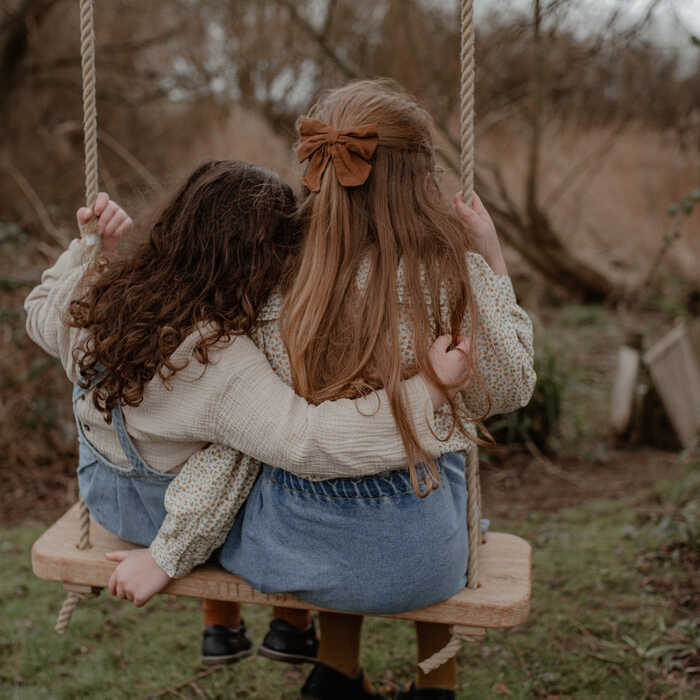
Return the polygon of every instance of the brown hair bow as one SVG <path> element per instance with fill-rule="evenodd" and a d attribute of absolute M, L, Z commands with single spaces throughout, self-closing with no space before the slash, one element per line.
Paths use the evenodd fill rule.
<path fill-rule="evenodd" d="M 302 181 L 311 191 L 316 192 L 320 190 L 322 176 L 332 158 L 338 182 L 345 187 L 353 187 L 363 185 L 369 176 L 372 167 L 370 162 L 378 143 L 378 125 L 370 124 L 344 130 L 338 130 L 318 120 L 303 117 L 299 124 L 300 141 L 296 151 L 300 163 L 310 158 L 308 169 Z"/>

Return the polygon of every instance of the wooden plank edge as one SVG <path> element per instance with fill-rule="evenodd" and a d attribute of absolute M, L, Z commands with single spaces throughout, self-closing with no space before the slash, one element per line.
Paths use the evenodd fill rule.
<path fill-rule="evenodd" d="M 460 600 L 461 594 L 450 599 L 419 610 L 382 616 L 404 619 L 467 625 L 490 628 L 508 628 L 522 624 L 528 619 L 530 610 L 530 590 L 517 600 L 496 606 L 490 605 L 470 605 L 468 600 Z M 192 578 L 195 574 L 187 579 L 175 580 L 161 593 L 181 596 L 198 598 L 207 597 L 217 600 L 236 600 L 240 603 L 314 610 L 324 609 L 296 598 L 288 594 L 262 594 L 232 575 L 226 575 L 230 580 L 225 583 L 217 582 L 217 587 L 207 587 L 204 596 L 201 584 Z M 34 572 L 40 577 L 56 582 L 67 582 L 55 573 L 60 570 L 60 565 L 51 571 L 42 566 L 41 556 L 33 561 Z M 105 587 L 109 577 L 109 572 L 105 572 L 97 585 L 95 576 L 71 576 L 71 583 L 95 587 Z"/>
<path fill-rule="evenodd" d="M 491 628 L 505 628 L 517 626 L 529 619 L 531 588 L 529 584 L 518 596 L 502 604 L 469 600 L 473 596 L 470 589 L 466 589 L 449 599 L 421 609 L 407 612 L 380 616 Z M 315 610 L 325 609 L 308 603 L 288 594 L 262 594 L 238 577 L 225 571 L 216 565 L 209 564 L 198 568 L 185 578 L 172 581 L 161 593 L 200 598 L 205 597 L 217 600 L 235 600 L 242 603 Z M 33 545 L 31 555 L 33 573 L 39 578 L 50 581 L 100 587 L 105 587 L 116 564 L 107 560 L 91 559 L 89 551 L 76 550 L 73 557 L 57 557 L 54 552 L 44 550 L 43 546 L 47 541 L 48 530 Z M 525 540 L 509 534 L 527 553 L 527 571 L 531 566 L 531 547 Z M 478 597 L 479 588 L 473 592 Z"/>

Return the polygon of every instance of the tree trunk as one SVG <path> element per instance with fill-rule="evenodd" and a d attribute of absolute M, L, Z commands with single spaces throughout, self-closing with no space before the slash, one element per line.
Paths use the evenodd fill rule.
<path fill-rule="evenodd" d="M 0 46 L 0 114 L 3 111 L 19 78 L 21 66 L 29 51 L 29 27 L 31 23 L 39 22 L 42 16 L 55 4 L 56 0 L 26 0 L 6 19 L 0 30 L 0 38 L 2 42 Z"/>

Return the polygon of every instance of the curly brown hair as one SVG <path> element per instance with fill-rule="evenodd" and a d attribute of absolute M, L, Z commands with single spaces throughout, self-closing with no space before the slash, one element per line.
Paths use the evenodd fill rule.
<path fill-rule="evenodd" d="M 297 251 L 299 235 L 294 219 L 295 199 L 291 188 L 271 171 L 237 161 L 210 161 L 199 166 L 144 225 L 135 227 L 132 250 L 113 260 L 100 260 L 87 276 L 79 294 L 70 304 L 68 324 L 90 332 L 74 353 L 84 387 L 99 379 L 92 400 L 109 423 L 112 409 L 119 405 L 138 406 L 143 399 L 145 385 L 157 375 L 166 382 L 187 365 L 171 361 L 172 354 L 189 334 L 198 329 L 203 333 L 192 354 L 203 366 L 209 362 L 209 349 L 218 342 L 251 332 L 258 322 L 258 315 L 272 290 L 280 283 L 290 258 Z"/>

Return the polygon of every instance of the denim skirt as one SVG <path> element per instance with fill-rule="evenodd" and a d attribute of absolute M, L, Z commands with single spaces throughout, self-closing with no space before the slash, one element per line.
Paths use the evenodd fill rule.
<path fill-rule="evenodd" d="M 451 452 L 436 460 L 440 475 L 440 486 L 423 499 L 414 492 L 408 470 L 398 470 L 371 478 L 309 481 L 278 468 L 265 465 L 219 554 L 219 560 L 224 568 L 240 576 L 262 593 L 289 593 L 315 605 L 348 612 L 386 614 L 409 611 L 442 601 L 456 594 L 465 586 L 468 551 L 466 520 L 465 457 Z"/>

